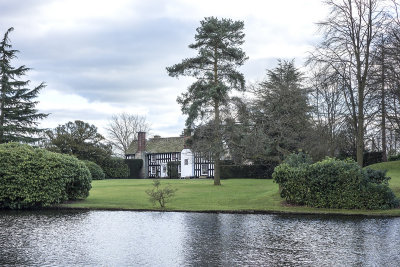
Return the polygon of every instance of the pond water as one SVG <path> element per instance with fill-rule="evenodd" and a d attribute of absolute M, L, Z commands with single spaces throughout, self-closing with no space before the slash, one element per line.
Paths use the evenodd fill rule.
<path fill-rule="evenodd" d="M 236 266 L 241 265 L 274 266 L 278 265 L 297 266 L 351 266 L 355 265 L 372 266 L 398 266 L 400 259 L 400 218 L 371 218 L 314 216 L 271 215 L 218 214 L 197 213 L 110 211 L 62 211 L 32 211 L 16 212 L 6 211 L 0 212 L 0 266 L 168 266 L 202 266 L 207 265 Z"/>

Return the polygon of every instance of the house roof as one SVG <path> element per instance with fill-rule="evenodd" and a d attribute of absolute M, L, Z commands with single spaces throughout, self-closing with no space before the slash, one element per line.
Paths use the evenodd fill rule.
<path fill-rule="evenodd" d="M 156 138 L 151 138 L 148 140 L 146 140 L 146 152 L 149 153 L 162 153 L 177 152 L 181 152 L 184 148 L 184 144 L 185 140 L 184 137 L 169 137 L 165 138 L 155 137 Z M 134 154 L 137 152 L 138 144 L 137 140 L 136 140 L 131 143 L 127 154 Z"/>

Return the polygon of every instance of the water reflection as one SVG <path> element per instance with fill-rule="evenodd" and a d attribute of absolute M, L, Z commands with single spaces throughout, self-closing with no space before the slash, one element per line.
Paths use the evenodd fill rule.
<path fill-rule="evenodd" d="M 400 260 L 399 252 L 400 244 L 400 218 L 374 218 L 311 216 L 223 214 L 187 213 L 85 211 L 31 211 L 29 212 L 0 212 L 0 265 L 49 266 L 80 266 L 84 265 L 101 266 L 193 266 L 214 265 L 227 266 L 250 265 L 303 265 L 346 266 L 350 265 L 389 266 L 397 265 Z"/>

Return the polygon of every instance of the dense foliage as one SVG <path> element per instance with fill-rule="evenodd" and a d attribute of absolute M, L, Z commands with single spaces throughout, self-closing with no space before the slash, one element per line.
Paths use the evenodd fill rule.
<path fill-rule="evenodd" d="M 115 157 L 110 157 L 112 158 L 105 159 L 102 163 L 101 168 L 102 166 L 106 178 L 127 178 L 129 175 L 129 168 L 124 159 Z"/>
<path fill-rule="evenodd" d="M 37 127 L 39 119 L 47 118 L 47 114 L 39 113 L 37 109 L 35 108 L 38 102 L 34 100 L 42 89 L 46 86 L 42 83 L 32 89 L 28 89 L 29 81 L 19 79 L 27 73 L 30 69 L 25 66 L 13 67 L 11 63 L 12 59 L 16 58 L 17 50 L 13 50 L 8 35 L 14 28 L 9 28 L 0 42 L 0 143 L 4 143 L 12 141 L 23 142 L 33 142 L 39 139 L 33 136 L 43 131 Z"/>
<path fill-rule="evenodd" d="M 368 152 L 364 152 L 363 161 L 363 166 L 368 166 L 373 164 L 382 162 L 383 160 L 383 152 L 381 151 L 374 151 Z"/>
<path fill-rule="evenodd" d="M 167 163 L 167 172 L 168 178 L 172 179 L 176 179 L 180 178 L 180 174 L 178 172 L 178 166 L 180 165 L 180 161 L 171 161 Z"/>
<path fill-rule="evenodd" d="M 67 200 L 80 199 L 87 197 L 91 186 L 91 178 L 90 173 L 85 164 L 74 157 L 51 152 L 41 149 L 15 143 L 9 143 L 0 145 L 0 208 L 20 209 L 24 208 L 43 207 L 62 202 Z"/>
<path fill-rule="evenodd" d="M 46 131 L 46 137 L 47 139 L 44 145 L 50 151 L 73 155 L 82 160 L 87 160 L 92 161 L 101 166 L 104 160 L 110 158 L 112 153 L 111 146 L 105 144 L 105 139 L 98 131 L 97 127 L 86 122 L 76 120 L 76 121 L 57 126 L 55 129 Z"/>
<path fill-rule="evenodd" d="M 97 127 L 88 123 L 78 120 L 66 123 L 46 132 L 47 137 L 47 141 L 44 145 L 48 150 L 65 154 L 75 155 L 78 159 L 92 161 L 101 167 L 104 173 L 106 178 L 125 178 L 129 176 L 129 169 L 124 160 L 125 159 L 112 157 L 112 151 L 111 146 L 105 143 L 105 138 L 98 132 Z"/>
<path fill-rule="evenodd" d="M 127 165 L 129 169 L 129 178 L 142 178 L 141 170 L 143 166 L 143 160 L 141 159 L 126 159 L 125 162 Z"/>
<path fill-rule="evenodd" d="M 89 170 L 91 174 L 92 180 L 101 180 L 105 179 L 105 174 L 102 169 L 99 165 L 91 161 L 84 160 L 83 162 L 85 163 Z"/>
<path fill-rule="evenodd" d="M 269 164 L 263 164 L 241 165 L 221 165 L 221 179 L 244 178 L 267 179 L 271 179 L 274 169 L 277 165 L 274 161 Z"/>
<path fill-rule="evenodd" d="M 396 161 L 400 160 L 400 153 L 396 155 L 391 155 L 388 159 L 388 161 Z"/>
<path fill-rule="evenodd" d="M 339 160 L 331 158 L 326 158 L 325 160 L 311 164 L 307 161 L 298 160 L 296 164 L 292 164 L 285 162 L 275 168 L 273 175 L 274 181 L 280 185 L 281 195 L 288 202 L 294 204 L 322 208 L 367 209 L 387 209 L 399 206 L 399 201 L 388 186 L 389 177 L 385 177 L 385 172 L 368 169 L 362 169 L 357 163 L 352 160 Z"/>
<path fill-rule="evenodd" d="M 306 150 L 313 146 L 309 145 L 310 134 L 312 131 L 310 116 L 311 107 L 308 103 L 307 94 L 307 87 L 303 85 L 303 73 L 295 66 L 293 61 L 278 60 L 278 66 L 267 71 L 267 75 L 263 82 L 258 83 L 251 87 L 251 91 L 255 97 L 248 99 L 236 99 L 235 104 L 237 111 L 237 117 L 235 121 L 226 121 L 226 126 L 229 133 L 228 138 L 224 140 L 229 149 L 232 156 L 236 163 L 249 161 L 254 163 L 259 162 L 273 162 L 281 163 L 285 156 L 300 149 Z"/>

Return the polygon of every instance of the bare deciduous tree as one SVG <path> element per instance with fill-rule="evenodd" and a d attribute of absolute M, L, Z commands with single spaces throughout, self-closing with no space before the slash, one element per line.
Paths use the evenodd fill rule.
<path fill-rule="evenodd" d="M 323 40 L 311 55 L 309 62 L 325 65 L 333 70 L 342 77 L 345 87 L 344 91 L 346 103 L 348 104 L 356 139 L 356 150 L 357 161 L 359 165 L 363 166 L 364 139 L 366 119 L 365 110 L 365 101 L 368 94 L 368 85 L 371 65 L 372 51 L 380 33 L 384 27 L 387 18 L 385 12 L 381 6 L 381 0 L 328 0 L 324 2 L 330 7 L 330 13 L 327 19 L 319 24 L 323 34 Z"/>
<path fill-rule="evenodd" d="M 136 115 L 137 114 L 119 113 L 121 114 L 113 115 L 111 118 L 106 129 L 107 130 L 109 139 L 112 146 L 120 153 L 124 155 L 127 154 L 129 147 L 133 141 L 137 139 L 137 132 L 147 132 L 151 129 L 149 125 L 146 121 L 146 119 L 144 116 Z"/>

